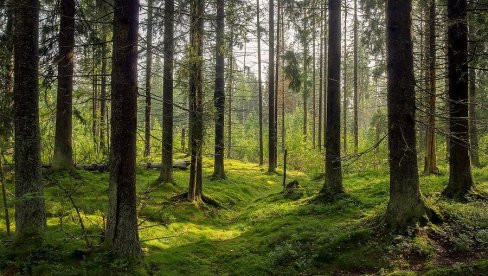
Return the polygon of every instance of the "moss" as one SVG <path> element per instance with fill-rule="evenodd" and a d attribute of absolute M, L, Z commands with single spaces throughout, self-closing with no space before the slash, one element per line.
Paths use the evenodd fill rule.
<path fill-rule="evenodd" d="M 322 181 L 315 181 L 301 171 L 288 171 L 289 181 L 298 180 L 300 196 L 289 198 L 283 196 L 282 177 L 278 174 L 266 174 L 259 165 L 230 160 L 226 162 L 227 180 L 212 181 L 208 176 L 204 178 L 204 193 L 219 202 L 223 207 L 197 206 L 186 201 L 174 202 L 169 199 L 187 191 L 188 171 L 174 171 L 175 185 L 152 186 L 160 171 L 139 168 L 137 176 L 140 237 L 144 253 L 144 266 L 129 269 L 123 260 L 112 260 L 106 252 L 97 249 L 102 242 L 108 191 L 108 174 L 79 171 L 79 178 L 68 174 L 58 173 L 49 176 L 70 191 L 83 219 L 85 230 L 80 227 L 77 214 L 64 192 L 54 185 L 46 185 L 46 205 L 48 216 L 48 226 L 45 241 L 53 247 L 45 247 L 57 257 L 53 258 L 40 254 L 39 261 L 23 265 L 12 257 L 5 245 L 0 246 L 0 266 L 2 270 L 27 268 L 37 272 L 56 271 L 63 275 L 76 275 L 80 271 L 100 275 L 112 271 L 131 274 L 180 275 L 196 274 L 201 275 L 229 274 L 233 275 L 300 274 L 377 274 L 398 271 L 411 272 L 418 263 L 433 262 L 431 266 L 438 270 L 444 269 L 443 265 L 435 263 L 437 245 L 452 249 L 456 238 L 462 238 L 461 234 L 471 233 L 466 238 L 470 244 L 469 251 L 487 248 L 488 218 L 486 201 L 474 200 L 464 204 L 439 197 L 448 176 L 422 176 L 421 187 L 429 203 L 435 202 L 442 214 L 447 214 L 446 224 L 428 225 L 436 236 L 427 231 L 416 236 L 402 238 L 401 245 L 378 225 L 388 200 L 388 173 L 381 171 L 347 172 L 344 179 L 346 194 L 329 203 L 312 200 L 322 188 Z M 474 169 L 473 173 L 481 191 L 488 191 L 486 169 Z M 212 172 L 211 160 L 205 160 L 204 175 L 210 176 Z M 5 229 L 2 211 L 0 215 L 0 229 Z M 422 257 L 414 260 L 409 252 L 415 252 Z M 90 245 L 85 244 L 84 235 L 88 238 Z M 7 188 L 12 189 L 11 180 Z"/>

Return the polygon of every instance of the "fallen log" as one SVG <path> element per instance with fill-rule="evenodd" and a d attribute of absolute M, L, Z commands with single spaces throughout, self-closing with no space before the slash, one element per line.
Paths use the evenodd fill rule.
<path fill-rule="evenodd" d="M 109 163 L 96 163 L 94 164 L 75 164 L 75 168 L 79 170 L 92 171 L 103 172 L 107 172 L 109 169 Z M 190 165 L 190 161 L 184 160 L 175 160 L 172 165 L 173 169 L 187 170 Z M 148 169 L 161 169 L 161 163 L 155 162 L 144 162 L 139 165 Z M 5 171 L 9 171 L 14 169 L 14 164 L 6 164 L 2 166 Z M 41 168 L 47 169 L 51 169 L 51 164 L 44 164 Z"/>

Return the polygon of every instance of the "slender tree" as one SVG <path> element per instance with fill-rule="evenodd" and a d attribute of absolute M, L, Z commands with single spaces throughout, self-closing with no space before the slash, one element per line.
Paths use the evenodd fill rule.
<path fill-rule="evenodd" d="M 475 21 L 475 13 L 470 13 L 468 17 L 469 29 L 469 42 L 468 49 L 470 57 L 469 58 L 470 62 L 469 67 L 469 112 L 469 130 L 470 152 L 471 164 L 476 167 L 481 167 L 479 152 L 478 125 L 477 120 L 478 120 L 476 112 L 477 100 L 477 86 L 476 88 L 477 75 L 476 66 L 478 62 L 478 55 L 480 54 L 476 52 L 480 50 L 476 46 L 480 44 L 479 37 L 478 39 L 474 30 L 476 22 Z"/>
<path fill-rule="evenodd" d="M 258 117 L 259 125 L 259 164 L 261 167 L 264 163 L 263 157 L 264 153 L 263 154 L 264 149 L 263 144 L 263 98 L 262 83 L 261 50 L 261 37 L 260 14 L 260 2 L 261 1 L 257 0 L 257 17 L 256 22 L 257 34 L 258 68 L 258 98 L 259 96 L 258 102 L 259 106 L 258 109 L 259 115 L 258 113 L 259 119 Z"/>
<path fill-rule="evenodd" d="M 320 33 L 319 52 L 320 50 L 319 57 L 319 97 L 318 102 L 319 100 L 318 111 L 318 148 L 320 152 L 322 149 L 322 135 L 323 113 L 323 98 L 324 84 L 325 80 L 324 79 L 324 45 L 324 24 L 324 9 L 325 11 L 324 1 L 321 1 L 320 8 Z"/>
<path fill-rule="evenodd" d="M 325 145 L 326 149 L 325 160 L 326 172 L 325 183 L 322 189 L 321 193 L 330 199 L 339 194 L 344 192 L 342 181 L 342 173 L 340 147 L 340 97 L 341 91 L 340 87 L 341 41 L 341 0 L 329 0 L 328 7 L 329 11 L 328 50 L 328 73 L 326 123 Z"/>
<path fill-rule="evenodd" d="M 473 188 L 474 185 L 471 173 L 471 168 L 469 152 L 468 91 L 468 38 L 467 15 L 467 0 L 448 0 L 448 42 L 449 98 L 449 111 L 450 119 L 449 123 L 450 135 L 449 161 L 450 169 L 449 183 L 443 193 L 446 197 L 460 199 L 464 198 Z"/>
<path fill-rule="evenodd" d="M 43 194 L 43 187 L 41 177 L 40 140 L 39 113 L 38 66 L 39 55 L 38 48 L 39 37 L 38 33 L 39 21 L 39 0 L 19 0 L 12 2 L 14 6 L 14 84 L 13 92 L 14 100 L 14 113 L 15 153 L 14 157 L 15 165 L 15 212 L 16 232 L 18 241 L 25 242 L 26 239 L 36 241 L 38 236 L 43 232 L 46 226 L 46 217 Z"/>
<path fill-rule="evenodd" d="M 269 163 L 268 172 L 275 172 L 277 164 L 277 138 L 275 124 L 275 87 L 274 78 L 275 62 L 274 58 L 275 54 L 275 50 L 274 11 L 274 0 L 270 0 L 269 3 L 269 57 L 268 80 L 268 106 L 269 110 L 268 114 L 269 118 L 268 122 L 269 124 L 268 147 L 269 147 L 268 151 L 269 157 L 268 161 Z"/>
<path fill-rule="evenodd" d="M 150 156 L 151 152 L 151 109 L 152 101 L 151 90 L 152 70 L 152 66 L 153 56 L 152 52 L 153 32 L 153 0 L 148 0 L 147 23 L 146 48 L 146 60 L 145 93 L 146 93 L 145 98 L 145 139 L 144 156 L 146 157 Z"/>
<path fill-rule="evenodd" d="M 107 43 L 107 34 L 103 32 L 101 51 L 101 64 L 102 62 L 101 71 L 100 99 L 100 124 L 99 128 L 100 140 L 100 148 L 103 154 L 107 154 L 107 145 L 106 136 L 108 136 L 107 130 L 110 128 L 106 125 L 108 122 L 107 114 L 108 116 L 107 107 L 107 60 L 108 56 Z"/>
<path fill-rule="evenodd" d="M 386 221 L 394 230 L 401 231 L 407 226 L 418 222 L 424 218 L 428 212 L 419 188 L 419 178 L 417 160 L 415 120 L 415 84 L 413 68 L 413 49 L 411 33 L 411 22 L 412 0 L 396 1 L 388 0 L 386 9 L 387 21 L 387 75 L 388 79 L 387 90 L 388 125 L 389 133 L 388 138 L 389 148 L 390 184 L 390 198 L 386 213 Z"/>
<path fill-rule="evenodd" d="M 72 130 L 72 104 L 73 82 L 74 60 L 75 28 L 75 0 L 62 0 L 60 3 L 60 27 L 58 39 L 59 45 L 58 80 L 56 114 L 56 125 L 55 138 L 54 157 L 52 163 L 53 169 L 73 169 Z"/>
<path fill-rule="evenodd" d="M 203 45 L 204 11 L 205 5 L 204 0 L 192 0 L 190 14 L 191 14 L 190 31 L 190 51 L 192 54 L 189 67 L 190 71 L 190 111 L 191 155 L 191 165 L 189 185 L 188 200 L 193 201 L 200 201 L 202 198 L 202 155 L 203 133 Z"/>
<path fill-rule="evenodd" d="M 428 51 L 426 51 L 426 57 L 428 65 L 428 72 L 426 73 L 427 81 L 427 93 L 426 97 L 427 103 L 427 119 L 425 141 L 425 154 L 424 173 L 432 174 L 437 172 L 436 141 L 436 137 L 435 133 L 436 129 L 436 74 L 436 6 L 435 0 L 429 0 L 429 9 L 428 13 L 429 19 L 428 40 Z"/>
<path fill-rule="evenodd" d="M 163 84 L 163 120 L 162 127 L 163 131 L 162 136 L 162 164 L 160 174 L 160 181 L 163 183 L 171 183 L 174 181 L 172 168 L 173 156 L 173 78 L 174 56 L 174 8 L 175 10 L 174 0 L 165 0 L 164 23 L 164 47 Z"/>
<path fill-rule="evenodd" d="M 344 75 L 343 84 L 343 110 L 342 108 L 343 115 L 342 120 L 343 118 L 343 153 L 347 155 L 347 111 L 348 101 L 347 80 L 348 82 L 347 65 L 348 54 L 347 43 L 347 18 L 348 12 L 347 1 L 344 1 L 344 41 L 343 50 L 344 54 L 343 63 L 343 77 Z"/>
<path fill-rule="evenodd" d="M 141 250 L 139 242 L 136 203 L 136 174 L 135 170 L 136 160 L 137 103 L 137 67 L 138 53 L 137 49 L 139 17 L 139 0 L 116 0 L 114 5 L 112 75 L 111 92 L 112 106 L 111 113 L 111 140 L 109 194 L 109 204 L 105 236 L 107 244 L 115 254 L 125 257 L 134 258 L 140 258 Z"/>
<path fill-rule="evenodd" d="M 217 0 L 217 27 L 216 34 L 217 32 L 216 55 L 216 66 L 215 68 L 216 72 L 214 98 L 214 103 L 216 111 L 215 122 L 215 143 L 214 166 L 214 170 L 213 177 L 219 179 L 225 179 L 224 158 L 224 154 L 225 146 L 224 142 L 225 106 L 225 66 L 224 53 L 225 43 L 224 39 L 225 21 L 225 0 Z"/>
<path fill-rule="evenodd" d="M 358 83 L 358 30 L 357 0 L 354 0 L 354 9 L 353 30 L 354 34 L 353 35 L 354 50 L 353 55 L 354 62 L 353 77 L 354 78 L 353 83 L 353 106 L 354 112 L 353 116 L 354 124 L 354 153 L 358 153 L 359 141 L 359 130 L 358 107 L 359 109 L 358 102 L 359 98 Z"/>

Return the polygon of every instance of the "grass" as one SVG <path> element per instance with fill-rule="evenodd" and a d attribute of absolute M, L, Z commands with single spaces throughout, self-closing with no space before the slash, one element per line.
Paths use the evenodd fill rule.
<path fill-rule="evenodd" d="M 221 203 L 225 208 L 216 209 L 208 206 L 198 206 L 189 202 L 171 202 L 170 198 L 187 190 L 188 171 L 175 171 L 176 184 L 159 187 L 151 185 L 158 176 L 158 171 L 139 168 L 137 175 L 139 197 L 138 204 L 140 227 L 140 238 L 144 253 L 144 265 L 129 274 L 178 275 L 251 275 L 276 274 L 285 275 L 308 274 L 389 274 L 403 275 L 422 273 L 433 275 L 477 275 L 488 267 L 486 259 L 488 246 L 488 202 L 476 200 L 465 203 L 458 203 L 440 198 L 440 193 L 447 182 L 448 174 L 421 177 L 421 189 L 429 201 L 437 206 L 447 218 L 445 224 L 412 229 L 417 235 L 393 236 L 381 226 L 380 219 L 388 200 L 388 174 L 384 171 L 350 172 L 345 175 L 344 182 L 347 194 L 334 203 L 324 204 L 311 200 L 318 192 L 323 184 L 323 180 L 314 180 L 315 176 L 296 171 L 289 172 L 288 181 L 298 180 L 301 191 L 295 196 L 283 196 L 281 174 L 267 174 L 264 169 L 254 164 L 232 161 L 226 163 L 228 180 L 222 181 L 211 181 L 212 162 L 204 162 L 204 192 Z M 17 257 L 15 249 L 7 243 L 0 248 L 0 266 L 4 274 L 85 275 L 129 272 L 127 261 L 114 259 L 100 247 L 107 204 L 108 174 L 80 171 L 80 177 L 75 178 L 62 174 L 51 174 L 46 184 L 46 206 L 49 218 L 45 246 L 29 256 Z M 473 170 L 479 190 L 488 192 L 488 168 Z M 56 185 L 61 185 L 70 193 L 82 215 L 85 233 L 81 230 L 77 214 L 65 192 Z M 6 229 L 3 215 L 0 221 L 0 229 Z M 88 236 L 88 246 L 82 236 Z"/>

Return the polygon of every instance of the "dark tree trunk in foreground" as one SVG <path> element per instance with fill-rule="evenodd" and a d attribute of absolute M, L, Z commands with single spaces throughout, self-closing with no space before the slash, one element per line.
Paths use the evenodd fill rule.
<path fill-rule="evenodd" d="M 191 53 L 189 70 L 190 74 L 189 86 L 190 90 L 189 98 L 190 102 L 190 114 L 191 160 L 191 165 L 188 198 L 191 201 L 200 201 L 202 198 L 202 154 L 203 132 L 203 57 L 204 7 L 204 0 L 191 0 L 190 41 Z"/>
<path fill-rule="evenodd" d="M 160 173 L 160 181 L 164 183 L 170 183 L 174 181 L 173 178 L 172 166 L 173 160 L 173 78 L 174 56 L 174 0 L 165 0 L 164 29 L 164 56 L 163 79 L 163 120 L 162 127 L 163 131 L 162 138 L 162 165 Z"/>
<path fill-rule="evenodd" d="M 109 189 L 109 205 L 106 230 L 106 241 L 114 253 L 124 257 L 137 258 L 142 254 L 139 242 L 136 203 L 136 179 L 135 175 L 136 157 L 137 97 L 137 62 L 138 54 L 137 50 L 138 36 L 139 4 L 138 0 L 116 0 L 114 8 L 112 72 L 112 89 L 111 93 L 112 105 L 111 128 L 110 174 Z"/>
<path fill-rule="evenodd" d="M 329 7 L 329 28 L 328 33 L 329 37 L 328 46 L 328 71 L 327 100 L 326 115 L 327 113 L 325 141 L 326 155 L 326 172 L 325 183 L 321 191 L 327 198 L 332 199 L 336 195 L 344 192 L 342 181 L 342 175 L 340 147 L 340 116 L 341 112 L 340 107 L 340 97 L 341 91 L 340 87 L 341 41 L 341 0 L 330 0 L 328 5 Z"/>
<path fill-rule="evenodd" d="M 427 93 L 426 97 L 427 107 L 427 120 L 425 140 L 425 156 L 424 173 L 429 174 L 437 173 L 436 142 L 436 137 L 435 133 L 436 129 L 436 55 L 436 11 L 435 0 L 429 0 L 429 19 L 428 42 L 428 51 L 426 51 L 426 57 L 428 64 L 428 70 L 426 73 L 427 85 L 426 89 Z"/>
<path fill-rule="evenodd" d="M 446 197 L 460 199 L 465 197 L 470 191 L 474 185 L 472 178 L 469 152 L 468 115 L 468 50 L 467 0 L 448 0 L 448 64 L 449 76 L 449 109 L 450 119 L 449 126 L 450 138 L 449 159 L 450 171 L 449 182 L 443 193 Z"/>
<path fill-rule="evenodd" d="M 413 225 L 425 216 L 427 212 L 419 187 L 419 180 L 417 160 L 415 121 L 415 84 L 413 68 L 413 53 L 411 33 L 411 16 L 412 4 L 411 0 L 401 1 L 388 0 L 387 5 L 387 72 L 388 76 L 387 95 L 388 119 L 389 137 L 388 135 L 389 149 L 390 183 L 390 198 L 386 214 L 386 221 L 393 230 L 400 231 L 409 225 Z"/>
<path fill-rule="evenodd" d="M 38 56 L 39 0 L 19 0 L 13 2 L 15 6 L 14 19 L 14 105 L 15 153 L 14 157 L 15 165 L 15 217 L 17 238 L 20 242 L 27 238 L 35 239 L 46 227 L 46 218 L 41 177 L 40 145 L 39 110 L 38 101 L 39 97 L 38 82 Z"/>
<path fill-rule="evenodd" d="M 224 140 L 224 128 L 225 120 L 224 122 L 225 106 L 225 68 L 224 53 L 225 43 L 224 39 L 225 23 L 225 0 L 217 0 L 217 21 L 216 65 L 215 69 L 216 73 L 214 99 L 214 105 L 216 110 L 215 123 L 215 142 L 214 165 L 213 177 L 220 179 L 225 179 L 224 158 L 225 145 Z"/>
<path fill-rule="evenodd" d="M 150 156 L 151 152 L 151 112 L 152 100 L 151 91 L 152 69 L 152 56 L 153 24 L 153 10 L 152 6 L 153 4 L 153 0 L 148 0 L 148 12 L 146 49 L 147 52 L 146 59 L 145 94 L 145 141 L 144 156 L 146 157 Z"/>
<path fill-rule="evenodd" d="M 60 28 L 58 40 L 59 42 L 58 81 L 57 95 L 56 118 L 54 157 L 52 163 L 53 169 L 73 169 L 72 130 L 72 102 L 73 82 L 74 60 L 75 28 L 75 0 L 62 0 L 60 3 Z"/>
<path fill-rule="evenodd" d="M 274 54 L 275 48 L 274 15 L 274 0 L 270 0 L 269 3 L 269 57 L 268 80 L 268 91 L 269 121 L 268 119 L 269 127 L 268 144 L 269 150 L 268 148 L 269 161 L 268 172 L 275 172 L 277 164 L 277 138 L 275 124 L 275 92 L 274 73 L 275 67 L 275 63 Z"/>
<path fill-rule="evenodd" d="M 259 164 L 261 167 L 264 163 L 263 157 L 264 153 L 263 154 L 264 149 L 263 144 L 263 99 L 262 86 L 262 82 L 261 51 L 261 40 L 260 17 L 260 4 L 259 0 L 257 0 L 257 44 L 258 50 L 257 48 L 258 54 L 257 52 L 258 58 L 258 89 L 259 115 L 258 113 L 259 119 L 258 118 L 259 124 Z"/>

